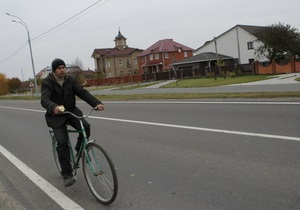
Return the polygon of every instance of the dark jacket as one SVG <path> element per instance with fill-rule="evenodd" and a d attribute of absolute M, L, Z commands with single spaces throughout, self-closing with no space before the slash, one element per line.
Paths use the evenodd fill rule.
<path fill-rule="evenodd" d="M 47 110 L 45 115 L 46 121 L 48 126 L 55 128 L 60 127 L 65 124 L 69 116 L 64 114 L 60 115 L 54 115 L 53 111 L 55 107 L 59 105 L 64 105 L 65 109 L 74 113 L 74 114 L 82 116 L 82 112 L 76 106 L 76 100 L 75 96 L 77 96 L 81 99 L 88 103 L 90 106 L 95 107 L 102 103 L 92 95 L 79 84 L 74 76 L 68 75 L 65 76 L 63 85 L 58 84 L 52 72 L 42 81 L 41 90 L 41 105 Z"/>

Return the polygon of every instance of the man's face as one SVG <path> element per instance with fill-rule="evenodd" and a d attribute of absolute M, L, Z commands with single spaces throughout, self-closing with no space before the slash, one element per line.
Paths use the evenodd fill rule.
<path fill-rule="evenodd" d="M 54 72 L 55 75 L 61 78 L 63 78 L 65 76 L 66 72 L 66 67 L 64 65 L 60 65 Z"/>

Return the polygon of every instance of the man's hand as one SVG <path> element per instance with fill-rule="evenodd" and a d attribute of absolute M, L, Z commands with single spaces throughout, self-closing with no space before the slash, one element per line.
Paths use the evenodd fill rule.
<path fill-rule="evenodd" d="M 98 104 L 95 108 L 99 111 L 103 111 L 104 109 L 104 105 L 102 104 Z"/>
<path fill-rule="evenodd" d="M 53 111 L 55 115 L 56 114 L 62 114 L 63 113 L 65 109 L 63 105 L 58 105 L 60 106 L 56 106 Z"/>

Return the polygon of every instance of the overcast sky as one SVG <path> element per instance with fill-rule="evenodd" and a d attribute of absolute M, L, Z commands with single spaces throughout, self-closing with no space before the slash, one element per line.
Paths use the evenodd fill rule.
<path fill-rule="evenodd" d="M 35 0 L 0 0 L 0 73 L 4 73 L 9 78 L 17 77 L 21 80 L 33 79 L 33 74 L 26 30 L 21 24 L 11 22 L 13 18 L 5 14 L 7 13 L 17 16 L 27 24 L 32 41 L 33 55 L 36 73 L 49 66 L 54 58 L 60 58 L 69 64 L 74 63 L 76 58 L 81 59 L 84 69 L 94 70 L 95 66 L 91 54 L 95 48 L 104 48 L 115 47 L 113 39 L 117 36 L 119 27 L 122 33 L 127 39 L 127 46 L 142 49 L 146 49 L 159 40 L 170 38 L 182 44 L 195 49 L 203 45 L 205 41 L 210 40 L 238 24 L 264 26 L 282 22 L 300 30 L 300 0 L 289 0 L 285 2 L 278 0 L 254 0 L 250 1 L 236 0 L 216 0 L 212 1 L 194 0 L 153 0 L 149 1 L 143 0 L 104 0 L 99 2 L 95 0 L 53 0 L 49 1 Z M 94 4 L 94 6 L 67 22 L 67 20 Z M 57 28 L 49 33 L 45 33 L 56 26 Z"/>

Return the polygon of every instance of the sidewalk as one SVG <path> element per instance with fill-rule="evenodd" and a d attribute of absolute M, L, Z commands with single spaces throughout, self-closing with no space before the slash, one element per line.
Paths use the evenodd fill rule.
<path fill-rule="evenodd" d="M 300 77 L 300 73 L 292 73 L 288 74 L 283 74 L 274 76 L 270 76 L 270 79 L 260 81 L 245 83 L 229 85 L 225 85 L 228 86 L 233 86 L 256 85 L 281 84 L 296 84 L 296 83 L 300 84 L 300 82 L 296 81 L 295 79 L 298 77 Z M 170 80 L 162 82 L 152 85 L 142 88 L 140 89 L 151 89 L 160 88 L 161 86 L 175 82 L 177 81 L 175 80 Z"/>
<path fill-rule="evenodd" d="M 280 84 L 291 84 L 296 83 L 300 84 L 300 82 L 296 81 L 295 79 L 298 77 L 300 77 L 300 73 L 290 73 L 288 74 L 283 74 L 274 76 L 270 76 L 270 79 L 260 81 L 245 83 L 229 85 L 227 86 L 233 86 L 256 85 Z"/>
<path fill-rule="evenodd" d="M 176 80 L 169 80 L 167 81 L 161 82 L 156 84 L 141 88 L 142 89 L 147 89 L 160 88 L 162 86 L 172 83 L 178 81 Z"/>

